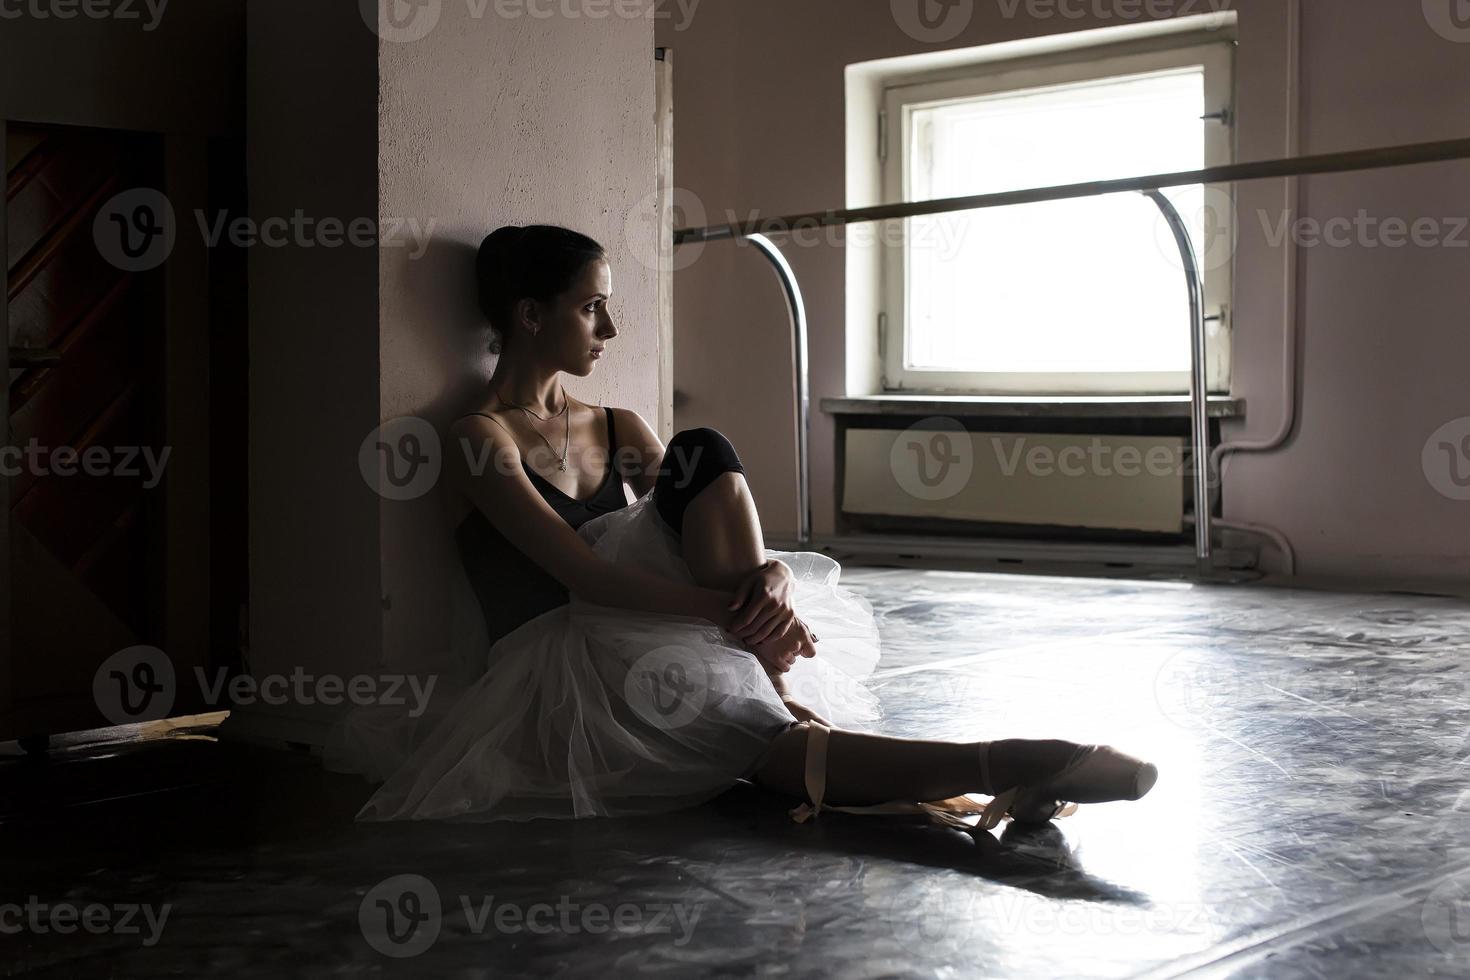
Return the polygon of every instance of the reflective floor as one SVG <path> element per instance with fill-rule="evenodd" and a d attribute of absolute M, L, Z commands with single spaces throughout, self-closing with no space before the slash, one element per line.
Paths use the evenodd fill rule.
<path fill-rule="evenodd" d="M 791 824 L 783 800 L 744 786 L 697 810 L 650 819 L 492 825 L 354 825 L 349 819 L 369 788 L 358 779 L 324 774 L 309 756 L 219 744 L 205 729 L 142 741 L 59 750 L 44 762 L 9 756 L 0 765 L 0 968 L 56 976 L 151 976 L 172 973 L 524 976 L 700 975 L 1026 977 L 1230 975 L 1286 977 L 1470 976 L 1470 605 L 1446 599 L 852 568 L 844 576 L 880 611 L 887 652 L 876 679 L 890 734 L 963 739 L 1041 735 L 1113 743 L 1158 762 L 1162 778 L 1144 802 L 1093 806 L 1041 830 L 967 834 L 905 819 L 826 814 L 817 824 Z"/>

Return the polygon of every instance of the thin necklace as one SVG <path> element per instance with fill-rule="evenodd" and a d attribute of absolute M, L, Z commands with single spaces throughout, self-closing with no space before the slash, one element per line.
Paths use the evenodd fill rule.
<path fill-rule="evenodd" d="M 497 390 L 496 395 L 506 404 L 519 409 L 529 415 L 544 421 L 549 421 L 561 415 L 565 416 L 564 448 L 562 453 L 558 456 L 554 447 L 534 425 L 533 430 L 558 460 L 558 470 L 564 472 L 567 468 L 567 460 L 569 453 L 569 434 L 570 430 L 569 399 L 564 395 L 564 406 L 560 412 L 544 418 L 520 406 L 509 402 Z"/>
<path fill-rule="evenodd" d="M 523 406 L 511 403 L 501 395 L 500 391 L 496 391 L 496 395 L 503 403 L 516 408 L 529 415 L 543 422 L 550 421 L 558 417 L 567 412 L 569 405 L 569 401 L 563 390 L 563 409 L 547 417 L 543 417 L 527 408 Z"/>

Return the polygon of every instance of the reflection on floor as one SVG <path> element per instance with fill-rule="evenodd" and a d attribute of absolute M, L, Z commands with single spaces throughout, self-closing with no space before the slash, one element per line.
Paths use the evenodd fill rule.
<path fill-rule="evenodd" d="M 970 835 L 905 820 L 829 814 L 813 826 L 789 823 L 783 801 L 743 786 L 701 809 L 652 819 L 468 826 L 351 824 L 367 784 L 322 773 L 309 756 L 224 745 L 197 731 L 145 742 L 58 751 L 46 763 L 9 757 L 0 765 L 1 851 L 0 945 L 6 970 L 58 976 L 343 973 L 608 976 L 772 973 L 793 976 L 1172 976 L 1191 972 L 1295 977 L 1470 974 L 1470 606 L 1450 600 L 849 568 L 844 577 L 880 611 L 887 650 L 876 681 L 890 734 L 971 739 L 1019 735 L 1111 742 L 1156 760 L 1163 776 L 1145 802 L 1092 807 L 1042 830 Z"/>

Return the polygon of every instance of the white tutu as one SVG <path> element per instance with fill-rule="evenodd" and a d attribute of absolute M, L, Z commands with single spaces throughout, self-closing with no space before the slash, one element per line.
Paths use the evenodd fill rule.
<path fill-rule="evenodd" d="M 371 755 L 394 757 L 394 746 L 420 742 L 358 813 L 360 820 L 428 819 L 509 820 L 625 815 L 678 809 L 711 799 L 757 768 L 774 738 L 795 722 L 757 660 L 733 636 L 701 619 L 628 611 L 573 600 L 504 635 L 490 650 L 487 671 L 420 740 L 408 722 L 379 729 L 375 737 L 362 727 L 334 752 L 338 768 L 375 774 Z M 793 697 L 839 727 L 860 728 L 880 717 L 878 702 L 865 685 L 881 654 L 876 626 L 868 601 L 838 585 L 840 566 L 823 554 L 767 551 L 790 566 L 795 577 L 794 609 L 819 637 L 815 659 L 800 658 L 786 677 Z M 578 531 L 600 556 L 616 565 L 635 566 L 669 579 L 693 582 L 674 535 L 662 522 L 647 493 L 634 504 L 586 522 Z M 342 764 L 351 754 L 359 757 L 357 765 Z"/>

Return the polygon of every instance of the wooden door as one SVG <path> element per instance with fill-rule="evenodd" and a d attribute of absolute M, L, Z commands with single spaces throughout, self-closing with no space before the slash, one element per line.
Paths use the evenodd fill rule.
<path fill-rule="evenodd" d="M 164 502 L 168 487 L 164 413 L 164 266 L 110 259 L 104 239 L 111 223 L 97 217 L 118 195 L 141 187 L 163 188 L 163 148 L 159 136 L 11 123 L 6 127 L 6 217 L 9 373 L 8 527 L 11 593 L 10 712 L 0 738 L 110 725 L 92 696 L 97 667 L 119 650 L 139 644 L 162 645 L 164 633 Z"/>

